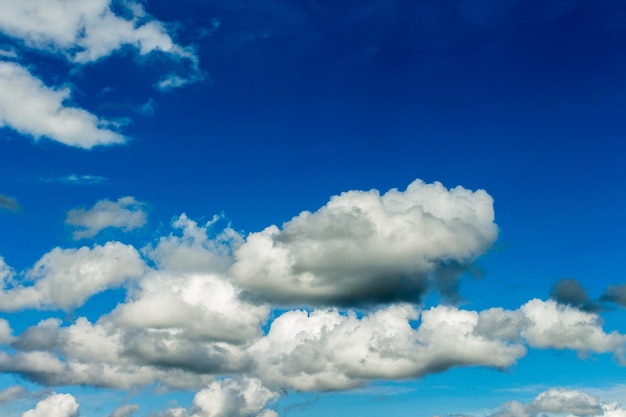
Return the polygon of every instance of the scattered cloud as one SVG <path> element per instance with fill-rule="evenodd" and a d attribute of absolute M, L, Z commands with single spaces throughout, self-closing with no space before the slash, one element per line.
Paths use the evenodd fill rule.
<path fill-rule="evenodd" d="M 133 1 L 123 2 L 125 16 L 116 15 L 111 8 L 111 0 L 89 0 L 69 4 L 62 0 L 30 0 L 18 2 L 5 0 L 1 2 L 3 11 L 0 21 L 0 30 L 10 36 L 23 41 L 27 46 L 52 52 L 62 52 L 73 62 L 80 63 L 92 62 L 108 55 L 126 45 L 132 46 L 144 55 L 156 50 L 162 51 L 166 53 L 177 54 L 179 49 L 168 34 L 163 24 L 147 15 L 141 3 Z"/>
<path fill-rule="evenodd" d="M 4 209 L 12 211 L 17 211 L 21 208 L 20 207 L 16 199 L 2 194 L 0 194 L 0 209 Z"/>
<path fill-rule="evenodd" d="M 497 412 L 493 413 L 490 417 L 530 417 L 562 415 L 581 417 L 626 417 L 626 411 L 616 402 L 608 403 L 600 401 L 599 399 L 581 391 L 561 388 L 551 388 L 539 394 L 532 402 L 524 404 L 518 401 L 512 401 L 503 404 Z"/>
<path fill-rule="evenodd" d="M 497 237 L 498 230 L 494 220 L 493 200 L 484 190 L 472 191 L 459 187 L 448 190 L 439 183 L 427 184 L 417 179 L 404 191 L 393 189 L 382 195 L 377 190 L 346 192 L 332 198 L 324 207 L 313 213 L 305 211 L 284 224 L 282 228 L 272 225 L 261 232 L 251 234 L 235 253 L 236 261 L 231 271 L 238 283 L 270 300 L 287 304 L 300 303 L 349 305 L 374 302 L 415 301 L 432 285 L 449 298 L 456 299 L 458 280 L 476 258 L 489 249 Z"/>
<path fill-rule="evenodd" d="M 132 404 L 130 405 L 126 405 L 116 408 L 110 417 L 129 417 L 136 413 L 140 411 L 140 406 L 136 404 Z"/>
<path fill-rule="evenodd" d="M 101 231 L 108 228 L 117 228 L 127 232 L 137 228 L 143 227 L 147 221 L 147 215 L 143 208 L 144 204 L 137 201 L 134 197 L 129 196 L 120 198 L 116 201 L 106 200 L 100 200 L 92 207 L 88 209 L 77 208 L 69 211 L 66 218 L 65 223 L 76 228 L 73 234 L 75 240 L 94 237 Z"/>
<path fill-rule="evenodd" d="M 131 246 L 116 242 L 108 242 L 103 246 L 97 245 L 92 248 L 68 249 L 56 248 L 44 255 L 25 276 L 29 280 L 35 281 L 33 285 L 26 286 L 13 280 L 11 275 L 5 273 L 4 285 L 0 292 L 0 311 L 14 311 L 28 308 L 43 309 L 47 308 L 67 310 L 82 305 L 90 296 L 110 288 L 117 287 L 129 279 L 143 275 L 144 264 L 136 250 Z"/>
<path fill-rule="evenodd" d="M 108 122 L 80 108 L 68 106 L 64 104 L 70 98 L 70 90 L 66 88 L 57 89 L 48 87 L 25 68 L 18 64 L 0 61 L 0 127 L 9 127 L 22 134 L 31 136 L 36 140 L 45 137 L 68 146 L 90 149 L 96 146 L 122 144 L 127 140 L 120 134 L 108 128 Z"/>
<path fill-rule="evenodd" d="M 601 298 L 602 301 L 614 303 L 618 304 L 623 307 L 626 307 L 626 283 L 621 285 L 612 285 L 607 288 L 603 294 Z"/>
<path fill-rule="evenodd" d="M 20 399 L 27 398 L 31 393 L 24 387 L 20 385 L 14 385 L 16 386 L 11 386 L 0 391 L 0 404 L 4 404 L 13 402 Z"/>
<path fill-rule="evenodd" d="M 554 284 L 550 291 L 550 297 L 559 303 L 567 305 L 586 311 L 599 311 L 601 308 L 599 304 L 592 301 L 588 293 L 578 280 L 571 278 L 564 278 Z"/>
<path fill-rule="evenodd" d="M 33 409 L 25 412 L 22 417 L 79 417 L 79 405 L 75 398 L 70 394 L 57 394 L 55 393 L 37 403 L 36 407 Z"/>

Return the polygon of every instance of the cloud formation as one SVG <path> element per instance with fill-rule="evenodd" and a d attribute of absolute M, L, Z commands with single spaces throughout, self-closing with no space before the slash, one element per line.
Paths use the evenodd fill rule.
<path fill-rule="evenodd" d="M 313 213 L 305 211 L 284 224 L 282 228 L 271 226 L 260 232 L 250 234 L 243 245 L 234 253 L 236 261 L 231 272 L 239 284 L 273 301 L 289 304 L 305 303 L 346 305 L 400 301 L 417 301 L 432 284 L 449 298 L 456 298 L 458 280 L 476 258 L 488 250 L 497 237 L 498 229 L 494 222 L 493 200 L 484 190 L 472 191 L 459 187 L 448 190 L 439 183 L 427 184 L 418 180 L 409 185 L 405 191 L 393 189 L 382 195 L 376 190 L 366 191 L 349 191 L 333 197 L 325 206 Z"/>
<path fill-rule="evenodd" d="M 69 211 L 65 220 L 66 224 L 73 226 L 78 229 L 73 234 L 73 238 L 76 240 L 84 238 L 92 238 L 101 231 L 108 228 L 118 228 L 127 232 L 145 226 L 147 219 L 147 215 L 143 208 L 144 203 L 138 202 L 134 197 L 129 196 L 119 198 L 117 201 L 103 200 L 98 201 L 94 206 L 88 209 L 77 208 Z"/>
<path fill-rule="evenodd" d="M 588 293 L 578 280 L 571 278 L 565 278 L 555 283 L 551 289 L 550 293 L 550 297 L 559 303 L 572 306 L 585 311 L 596 311 L 600 310 L 600 305 L 592 301 Z"/>
<path fill-rule="evenodd" d="M 175 55 L 182 55 L 182 49 L 174 43 L 162 23 L 147 15 L 141 3 L 134 1 L 128 1 L 121 4 L 124 8 L 122 17 L 111 10 L 111 0 L 85 0 L 75 1 L 53 0 L 26 0 L 17 2 L 9 0 L 0 0 L 0 7 L 4 11 L 0 17 L 0 30 L 10 36 L 23 41 L 27 46 L 52 52 L 61 52 L 70 60 L 77 63 L 93 62 L 108 55 L 126 45 L 131 46 L 144 55 L 156 50 Z"/>
<path fill-rule="evenodd" d="M 626 307 L 626 283 L 621 285 L 612 285 L 607 288 L 600 299 L 603 301 L 615 303 L 623 307 Z"/>
<path fill-rule="evenodd" d="M 575 390 L 560 388 L 551 388 L 539 394 L 531 403 L 523 404 L 518 401 L 513 401 L 503 404 L 497 412 L 493 413 L 490 417 L 529 417 L 561 415 L 567 414 L 568 416 L 585 417 L 626 417 L 626 411 L 617 402 L 609 403 L 601 402 L 599 399 L 579 390 Z"/>
<path fill-rule="evenodd" d="M 44 255 L 26 274 L 27 279 L 34 281 L 33 285 L 26 286 L 16 280 L 15 275 L 2 260 L 0 267 L 3 286 L 0 290 L 0 311 L 13 311 L 28 308 L 42 309 L 46 308 L 67 310 L 81 305 L 91 296 L 107 289 L 119 286 L 128 279 L 137 278 L 143 275 L 145 266 L 137 251 L 131 246 L 116 242 L 109 242 L 102 246 L 97 245 L 92 248 L 66 249 L 56 248 Z"/>
<path fill-rule="evenodd" d="M 0 127 L 9 127 L 22 134 L 31 136 L 36 140 L 45 137 L 69 146 L 90 149 L 95 146 L 121 144 L 125 142 L 125 137 L 108 127 L 112 124 L 78 107 L 72 107 L 64 104 L 70 97 L 70 90 L 66 88 L 50 88 L 19 64 L 0 61 Z M 21 4 L 21 2 L 8 2 L 12 4 Z"/>
<path fill-rule="evenodd" d="M 75 398 L 70 394 L 57 394 L 55 393 L 37 403 L 36 407 L 33 409 L 25 412 L 22 417 L 79 417 L 79 405 Z"/>

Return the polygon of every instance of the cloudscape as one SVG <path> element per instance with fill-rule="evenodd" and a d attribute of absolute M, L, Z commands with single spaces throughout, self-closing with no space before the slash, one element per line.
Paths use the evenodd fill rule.
<path fill-rule="evenodd" d="M 0 416 L 17 417 L 314 417 L 337 415 L 417 417 L 626 417 L 626 244 L 626 148 L 624 144 L 626 6 L 618 1 L 326 1 L 0 0 Z"/>

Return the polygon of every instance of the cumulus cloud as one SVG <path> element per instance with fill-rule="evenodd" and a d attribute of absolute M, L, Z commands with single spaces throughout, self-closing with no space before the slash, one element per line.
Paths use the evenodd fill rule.
<path fill-rule="evenodd" d="M 55 393 L 37 403 L 36 407 L 33 409 L 25 412 L 21 417 L 79 417 L 79 404 L 73 396 L 69 394 L 57 394 Z"/>
<path fill-rule="evenodd" d="M 0 209 L 4 209 L 12 211 L 17 211 L 21 208 L 20 207 L 16 199 L 2 194 L 0 194 Z"/>
<path fill-rule="evenodd" d="M 617 402 L 609 403 L 601 402 L 599 399 L 581 391 L 561 388 L 551 388 L 539 394 L 532 402 L 525 404 L 518 401 L 512 401 L 503 404 L 498 411 L 491 415 L 491 417 L 529 417 L 546 416 L 548 412 L 551 415 L 560 415 L 567 414 L 568 416 L 585 417 L 626 417 L 626 412 Z"/>
<path fill-rule="evenodd" d="M 268 299 L 284 303 L 358 304 L 364 302 L 417 301 L 432 282 L 444 295 L 454 298 L 459 277 L 477 257 L 484 253 L 494 242 L 498 233 L 494 220 L 493 200 L 484 190 L 472 191 L 459 187 L 448 190 L 439 183 L 427 184 L 417 179 L 404 191 L 393 189 L 382 195 L 377 190 L 346 192 L 332 198 L 324 207 L 313 213 L 305 211 L 284 224 L 282 228 L 272 225 L 261 232 L 251 234 L 235 254 L 236 262 L 230 270 L 239 284 L 262 295 Z"/>
<path fill-rule="evenodd" d="M 22 134 L 29 135 L 38 141 L 42 136 L 69 146 L 90 149 L 94 146 L 120 144 L 125 142 L 125 138 L 118 133 L 108 128 L 110 123 L 80 108 L 68 106 L 64 103 L 70 98 L 70 90 L 66 88 L 51 88 L 45 85 L 25 68 L 16 63 L 0 61 L 0 127 L 9 127 Z M 29 2 L 8 2 L 15 5 Z M 6 13 L 2 13 L 2 17 L 6 17 Z"/>
<path fill-rule="evenodd" d="M 240 246 L 244 239 L 238 233 L 228 226 L 213 238 L 209 238 L 210 230 L 221 219 L 217 216 L 205 224 L 201 226 L 195 221 L 182 214 L 173 220 L 172 227 L 176 232 L 160 238 L 155 246 L 149 246 L 144 249 L 144 253 L 162 270 L 197 272 L 213 272 L 226 273 L 232 262 L 232 249 Z"/>
<path fill-rule="evenodd" d="M 279 397 L 277 393 L 265 387 L 261 381 L 254 378 L 241 377 L 237 378 L 229 378 L 211 383 L 208 387 L 202 390 L 195 395 L 190 413 L 181 408 L 169 410 L 169 415 L 173 416 L 198 417 L 278 417 L 277 412 L 265 408 L 269 403 Z"/>
<path fill-rule="evenodd" d="M 5 279 L 3 287 L 0 291 L 0 310 L 11 311 L 27 308 L 58 308 L 66 310 L 82 305 L 90 296 L 110 288 L 119 286 L 127 280 L 143 275 L 145 266 L 138 253 L 132 246 L 116 242 L 108 242 L 103 246 L 97 245 L 92 248 L 66 249 L 56 248 L 44 255 L 25 276 L 34 281 L 33 285 L 25 286 L 21 283 Z"/>
<path fill-rule="evenodd" d="M 73 226 L 77 228 L 73 235 L 74 239 L 89 238 L 93 237 L 103 230 L 109 228 L 119 228 L 126 232 L 145 226 L 147 219 L 147 215 L 143 208 L 144 203 L 138 202 L 134 197 L 128 196 L 119 198 L 117 201 L 103 200 L 98 201 L 94 206 L 88 209 L 77 208 L 69 211 L 65 220 L 66 224 Z"/>
<path fill-rule="evenodd" d="M 624 346 L 626 342 L 626 337 L 615 331 L 607 334 L 603 331 L 601 318 L 597 314 L 581 311 L 572 307 L 561 305 L 553 301 L 543 301 L 536 299 L 528 302 L 520 308 L 525 317 L 526 322 L 521 331 L 521 335 L 531 346 L 543 348 L 570 349 L 582 352 L 595 352 L 599 353 L 612 352 L 623 360 Z"/>
<path fill-rule="evenodd" d="M 560 303 L 572 306 L 585 311 L 596 311 L 600 310 L 600 306 L 592 301 L 588 293 L 578 280 L 571 278 L 564 278 L 554 284 L 550 292 L 550 297 Z"/>
<path fill-rule="evenodd" d="M 274 385 L 303 391 L 349 389 L 375 379 L 401 379 L 421 377 L 429 373 L 440 372 L 455 366 L 482 365 L 505 369 L 525 353 L 525 348 L 519 344 L 499 337 L 487 337 L 478 333 L 479 313 L 445 306 L 434 307 L 421 313 L 409 305 L 395 305 L 359 318 L 355 313 L 344 314 L 334 309 L 317 310 L 310 313 L 301 310 L 286 312 L 274 320 L 267 335 L 254 344 L 249 350 L 257 365 L 256 372 L 266 381 Z M 412 324 L 419 318 L 422 322 L 416 330 Z"/>

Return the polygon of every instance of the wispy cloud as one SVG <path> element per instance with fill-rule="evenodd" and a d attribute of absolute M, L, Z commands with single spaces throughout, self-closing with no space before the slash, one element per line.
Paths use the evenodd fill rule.
<path fill-rule="evenodd" d="M 12 211 L 17 211 L 21 208 L 20 207 L 16 199 L 2 194 L 0 194 L 0 209 L 4 209 Z"/>
<path fill-rule="evenodd" d="M 59 177 L 49 178 L 42 178 L 41 181 L 51 183 L 59 183 L 71 185 L 92 185 L 105 184 L 110 182 L 110 179 L 102 176 L 90 175 L 81 175 L 71 174 L 71 175 Z"/>
<path fill-rule="evenodd" d="M 116 201 L 104 200 L 99 201 L 92 207 L 88 209 L 79 208 L 69 211 L 65 223 L 78 229 L 73 233 L 74 239 L 89 238 L 93 237 L 103 230 L 109 228 L 117 228 L 127 231 L 144 226 L 147 220 L 147 215 L 143 209 L 143 203 L 139 202 L 132 197 L 122 197 Z"/>

